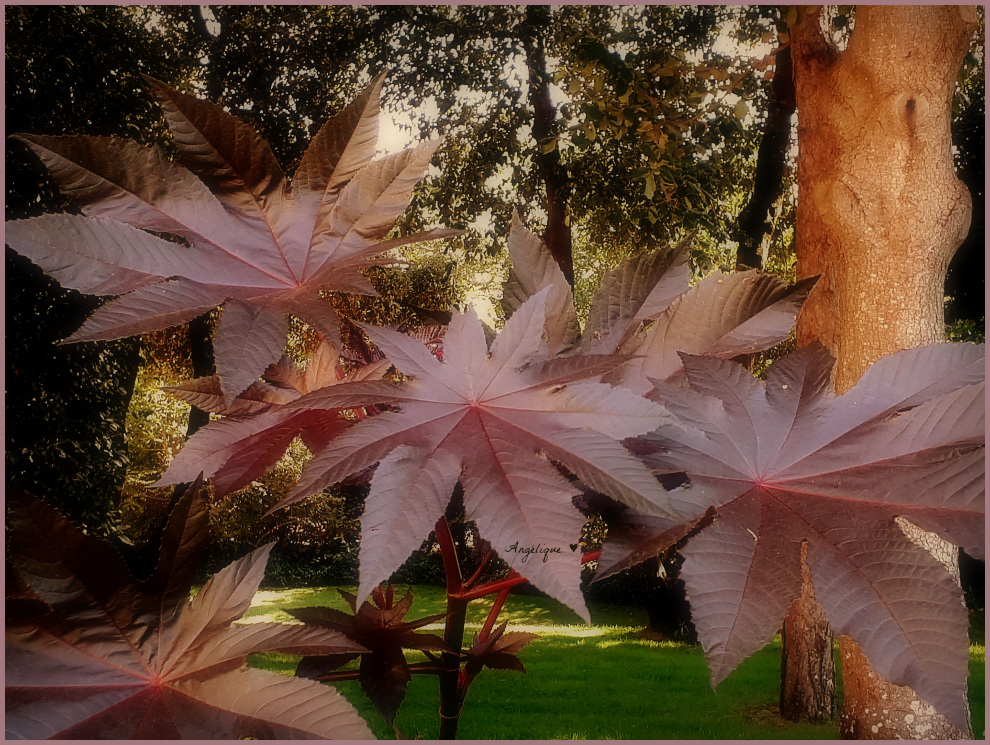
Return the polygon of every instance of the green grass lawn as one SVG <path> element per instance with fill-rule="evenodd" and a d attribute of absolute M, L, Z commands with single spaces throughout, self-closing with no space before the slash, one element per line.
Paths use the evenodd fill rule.
<path fill-rule="evenodd" d="M 461 739 L 838 739 L 838 724 L 814 725 L 786 723 L 777 714 L 780 649 L 779 638 L 743 663 L 713 692 L 701 647 L 634 639 L 630 633 L 646 625 L 645 613 L 637 609 L 604 605 L 590 605 L 593 626 L 586 626 L 576 615 L 551 599 L 512 595 L 500 619 L 509 621 L 509 630 L 533 631 L 541 636 L 519 654 L 529 673 L 485 670 L 470 688 L 461 718 L 459 733 Z M 395 722 L 405 737 L 431 739 L 437 736 L 437 682 L 433 676 L 415 676 Z M 260 592 L 245 618 L 290 621 L 283 608 L 312 605 L 347 608 L 335 590 L 304 589 Z M 974 616 L 970 662 L 970 700 L 976 737 L 984 734 L 984 670 L 983 615 Z M 357 707 L 379 738 L 394 738 L 394 733 L 377 714 L 356 681 L 336 684 L 339 690 Z M 409 619 L 445 611 L 445 598 L 442 589 L 418 585 Z M 252 664 L 285 673 L 294 671 L 296 657 L 265 655 L 252 657 Z M 469 611 L 466 643 L 480 627 L 489 606 L 483 601 L 475 601 Z M 440 624 L 426 629 L 442 635 Z M 418 653 L 409 653 L 409 659 L 422 659 Z"/>

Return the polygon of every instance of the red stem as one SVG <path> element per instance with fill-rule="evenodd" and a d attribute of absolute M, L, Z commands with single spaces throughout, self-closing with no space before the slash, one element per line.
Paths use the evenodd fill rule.
<path fill-rule="evenodd" d="M 492 555 L 492 550 L 487 550 L 480 564 L 477 569 L 467 581 L 463 583 L 465 589 L 470 587 L 478 580 L 489 561 Z"/>
<path fill-rule="evenodd" d="M 468 601 L 480 598 L 490 594 L 499 593 L 507 589 L 526 583 L 527 579 L 514 570 L 504 579 L 495 581 L 470 589 L 481 570 L 479 569 L 471 579 L 462 583 L 462 591 L 452 593 L 452 596 Z M 601 550 L 596 550 L 582 554 L 582 564 L 599 559 L 601 554 Z M 448 581 L 448 592 L 450 592 Z"/>
<path fill-rule="evenodd" d="M 359 679 L 360 672 L 357 668 L 353 670 L 339 671 L 327 673 L 321 676 L 319 680 L 321 682 L 333 682 Z"/>
<path fill-rule="evenodd" d="M 426 663 L 415 663 L 408 666 L 409 671 L 414 674 L 426 674 L 439 675 L 443 671 L 442 667 L 436 664 Z"/>
<path fill-rule="evenodd" d="M 459 686 L 461 655 L 468 602 L 460 596 L 464 593 L 464 585 L 456 552 L 456 547 L 448 523 L 442 516 L 436 524 L 435 529 L 444 565 L 447 585 L 447 614 L 444 631 L 444 641 L 453 652 L 441 653 L 438 680 L 440 703 L 440 726 L 438 740 L 451 740 L 456 738 L 462 699 Z"/>
<path fill-rule="evenodd" d="M 501 590 L 495 600 L 484 625 L 479 635 L 479 639 L 483 641 L 487 640 L 510 592 L 511 588 L 506 588 Z"/>
<path fill-rule="evenodd" d="M 498 593 L 529 581 L 513 569 L 512 572 L 504 579 L 487 583 L 473 589 L 460 592 L 455 596 L 462 600 L 468 601 L 480 598 L 490 594 Z"/>
<path fill-rule="evenodd" d="M 440 549 L 445 571 L 448 595 L 456 597 L 464 591 L 464 584 L 457 557 L 455 544 L 448 524 L 445 517 L 441 517 L 436 523 L 435 530 Z"/>

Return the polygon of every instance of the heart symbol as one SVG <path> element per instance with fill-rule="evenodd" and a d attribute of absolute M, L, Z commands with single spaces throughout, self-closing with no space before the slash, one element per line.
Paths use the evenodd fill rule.
<path fill-rule="evenodd" d="M 569 546 L 572 552 L 576 551 L 576 550 L 580 544 L 569 544 Z"/>

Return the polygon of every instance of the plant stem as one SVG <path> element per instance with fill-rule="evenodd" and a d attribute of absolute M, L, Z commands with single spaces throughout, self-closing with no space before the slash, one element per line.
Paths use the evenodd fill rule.
<path fill-rule="evenodd" d="M 477 599 L 488 595 L 503 592 L 501 591 L 529 582 L 526 578 L 513 570 L 506 578 L 484 584 L 476 588 L 469 590 L 464 590 L 457 594 L 457 598 L 467 601 Z"/>
<path fill-rule="evenodd" d="M 479 635 L 480 641 L 485 641 L 491 632 L 498 617 L 510 592 L 511 588 L 505 588 L 499 592 L 489 613 L 483 628 Z"/>
<path fill-rule="evenodd" d="M 440 659 L 440 671 L 438 680 L 440 701 L 440 726 L 438 739 L 444 740 L 455 739 L 459 722 L 461 699 L 458 686 L 460 671 L 461 654 L 468 603 L 467 599 L 462 598 L 464 585 L 453 539 L 446 519 L 441 517 L 436 526 L 436 533 L 445 569 L 447 586 L 447 615 L 444 632 L 444 641 L 453 652 L 442 652 Z"/>
<path fill-rule="evenodd" d="M 324 674 L 319 677 L 319 682 L 336 682 L 350 680 L 358 680 L 360 675 L 360 669 L 355 669 L 353 670 L 337 671 Z"/>
<path fill-rule="evenodd" d="M 457 595 L 463 592 L 464 585 L 456 553 L 456 549 L 449 525 L 445 517 L 441 517 L 436 524 L 435 530 L 446 575 L 446 587 L 448 595 Z"/>
<path fill-rule="evenodd" d="M 492 551 L 488 549 L 485 553 L 482 560 L 474 573 L 469 579 L 464 582 L 464 587 L 467 588 L 471 587 L 480 577 L 483 571 L 487 565 L 492 555 Z"/>
<path fill-rule="evenodd" d="M 443 668 L 437 664 L 427 663 L 415 663 L 408 666 L 410 673 L 415 674 L 425 674 L 438 675 L 442 672 Z"/>

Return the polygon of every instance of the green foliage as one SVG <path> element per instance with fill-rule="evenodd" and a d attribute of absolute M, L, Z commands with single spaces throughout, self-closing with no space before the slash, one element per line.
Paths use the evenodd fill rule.
<path fill-rule="evenodd" d="M 985 342 L 985 318 L 982 317 L 977 320 L 969 319 L 960 319 L 946 325 L 946 336 L 948 341 L 953 342 L 967 342 L 980 344 Z"/>
<path fill-rule="evenodd" d="M 970 324 L 985 314 L 985 268 L 986 263 L 985 232 L 986 205 L 985 192 L 985 134 L 986 126 L 985 101 L 985 8 L 978 5 L 979 28 L 962 68 L 953 100 L 953 118 L 952 122 L 953 158 L 958 176 L 968 189 L 972 198 L 973 212 L 969 233 L 950 261 L 946 281 L 946 318 L 951 323 L 969 320 Z"/>
<path fill-rule="evenodd" d="M 744 129 L 745 101 L 757 94 L 751 63 L 712 51 L 719 31 L 736 20 L 727 8 L 657 6 L 616 12 L 611 28 L 594 37 L 581 28 L 568 40 L 571 50 L 556 77 L 574 99 L 565 108 L 572 113 L 571 146 L 590 149 L 587 154 L 577 155 L 574 212 L 594 214 L 591 224 L 596 237 L 622 245 L 638 245 L 646 239 L 663 242 L 676 238 L 676 227 L 686 230 L 700 228 L 713 239 L 713 247 L 724 242 L 733 214 L 725 208 L 735 192 L 742 190 L 754 137 Z M 604 180 L 606 193 L 593 183 Z"/>
<path fill-rule="evenodd" d="M 131 342 L 55 347 L 98 303 L 62 289 L 31 266 L 7 253 L 5 269 L 7 312 L 6 361 L 6 478 L 53 501 L 81 526 L 105 535 L 112 531 L 111 512 L 116 506 L 126 467 L 124 417 L 138 363 L 137 345 Z M 131 136 L 148 143 L 162 133 L 161 118 L 137 85 L 140 72 L 168 77 L 176 70 L 159 38 L 136 23 L 134 9 L 122 6 L 11 6 L 5 13 L 6 53 L 6 127 L 8 132 L 73 133 L 84 129 L 97 134 Z M 22 146 L 9 140 L 6 146 L 6 215 L 8 219 L 67 209 L 65 201 Z"/>
<path fill-rule="evenodd" d="M 408 328 L 434 323 L 431 316 L 448 312 L 463 296 L 455 281 L 455 263 L 444 257 L 426 254 L 420 249 L 418 255 L 412 254 L 410 267 L 373 267 L 365 272 L 380 297 L 374 297 L 356 295 L 337 295 L 330 301 L 341 317 L 374 324 Z M 355 331 L 352 326 L 350 337 Z"/>
<path fill-rule="evenodd" d="M 222 564 L 226 557 L 241 555 L 248 548 L 274 541 L 273 562 L 267 575 L 267 582 L 308 586 L 325 583 L 329 577 L 346 582 L 356 577 L 359 517 L 363 509 L 363 487 L 348 486 L 326 491 L 310 500 L 266 516 L 267 511 L 279 501 L 296 481 L 308 454 L 300 443 L 294 443 L 287 457 L 255 484 L 214 505 L 210 511 L 214 535 L 214 560 Z"/>
<path fill-rule="evenodd" d="M 150 367 L 142 367 L 138 372 L 127 411 L 126 423 L 128 450 L 130 457 L 121 497 L 120 512 L 120 536 L 126 543 L 141 546 L 158 535 L 167 518 L 173 487 L 152 487 L 162 474 L 173 456 L 183 445 L 190 406 L 160 390 L 160 386 L 175 382 L 176 373 L 165 368 L 166 373 L 160 369 L 157 375 Z"/>
<path fill-rule="evenodd" d="M 209 59 L 188 69 L 208 95 L 252 122 L 290 169 L 317 123 L 329 111 L 339 108 L 372 73 L 390 69 L 383 102 L 416 139 L 438 130 L 447 136 L 438 168 L 418 192 L 401 228 L 406 231 L 433 224 L 474 229 L 444 250 L 460 259 L 496 250 L 507 229 L 512 206 L 520 206 L 527 222 L 539 222 L 543 185 L 534 159 L 540 148 L 557 147 L 571 185 L 571 226 L 592 235 L 596 247 L 660 244 L 698 226 L 711 235 L 699 244 L 712 251 L 724 243 L 733 195 L 744 190 L 756 128 L 739 123 L 735 94 L 752 101 L 760 89 L 746 63 L 711 51 L 722 25 L 736 21 L 737 12 L 718 7 L 672 7 L 562 6 L 552 9 L 549 26 L 541 31 L 563 96 L 555 100 L 564 134 L 559 144 L 534 142 L 522 42 L 523 9 L 513 6 L 388 6 L 167 6 L 143 12 L 156 17 L 158 33 L 186 60 Z M 699 253 L 699 269 L 705 272 L 728 259 L 705 260 Z M 733 91 L 733 97 L 705 103 L 706 94 Z M 608 111 L 609 100 L 628 94 L 618 112 Z M 651 174 L 654 193 L 646 197 L 646 173 Z M 593 124 L 602 133 L 591 140 L 587 134 Z"/>

